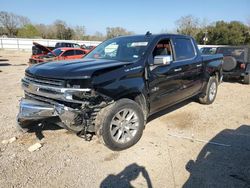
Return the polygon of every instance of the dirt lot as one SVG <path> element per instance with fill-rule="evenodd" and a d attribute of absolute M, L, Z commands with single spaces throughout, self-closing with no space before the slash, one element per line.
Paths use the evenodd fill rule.
<path fill-rule="evenodd" d="M 0 187 L 127 187 L 131 186 L 138 187 L 250 187 L 250 86 L 234 82 L 221 84 L 219 90 L 216 101 L 211 106 L 205 106 L 190 100 L 150 117 L 142 138 L 134 147 L 121 152 L 113 152 L 98 142 L 95 136 L 92 141 L 88 142 L 81 138 L 64 130 L 49 125 L 38 131 L 24 134 L 17 131 L 15 124 L 15 118 L 18 111 L 18 102 L 23 94 L 20 85 L 20 80 L 23 76 L 29 54 L 22 52 L 0 51 L 0 160 Z M 29 152 L 28 148 L 37 142 L 43 143 L 39 151 Z M 13 143 L 5 144 L 1 142 L 12 137 L 18 137 Z"/>

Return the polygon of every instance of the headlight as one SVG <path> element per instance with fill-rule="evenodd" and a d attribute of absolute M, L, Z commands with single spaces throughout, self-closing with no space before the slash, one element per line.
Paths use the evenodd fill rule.
<path fill-rule="evenodd" d="M 69 88 L 62 88 L 61 91 L 63 94 L 65 98 L 65 99 L 70 100 L 80 100 L 84 98 L 91 97 L 89 96 L 94 96 L 95 94 L 93 93 L 96 93 L 92 90 L 88 88 L 83 89 Z"/>

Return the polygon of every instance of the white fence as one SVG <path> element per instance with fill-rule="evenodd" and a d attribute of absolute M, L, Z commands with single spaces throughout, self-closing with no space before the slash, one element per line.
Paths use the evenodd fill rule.
<path fill-rule="evenodd" d="M 0 49 L 15 50 L 31 51 L 32 49 L 33 42 L 36 42 L 45 46 L 54 47 L 57 42 L 69 42 L 76 43 L 81 45 L 85 44 L 87 46 L 96 46 L 102 42 L 100 41 L 89 41 L 71 40 L 65 40 L 47 39 L 36 39 L 18 38 L 1 38 L 0 36 Z M 218 45 L 198 45 L 199 49 L 203 47 L 218 47 Z"/>
<path fill-rule="evenodd" d="M 69 42 L 76 43 L 81 45 L 85 44 L 87 46 L 95 46 L 101 43 L 101 41 L 89 41 L 71 40 L 65 40 L 47 39 L 36 39 L 18 38 L 0 38 L 0 49 L 12 50 L 16 50 L 31 51 L 32 49 L 33 42 L 36 42 L 45 46 L 47 46 L 54 47 L 57 42 Z"/>

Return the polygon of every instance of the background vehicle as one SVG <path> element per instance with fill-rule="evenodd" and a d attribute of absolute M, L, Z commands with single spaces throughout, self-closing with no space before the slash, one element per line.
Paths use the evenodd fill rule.
<path fill-rule="evenodd" d="M 227 78 L 235 77 L 241 79 L 242 79 L 245 84 L 250 84 L 250 47 L 248 46 L 226 46 L 222 47 L 218 47 L 216 50 L 216 53 L 222 54 L 224 55 L 223 72 L 224 77 Z"/>
<path fill-rule="evenodd" d="M 62 42 L 58 42 L 57 44 L 56 42 L 55 48 L 69 47 L 70 48 L 81 48 L 79 44 L 73 43 Z"/>
<path fill-rule="evenodd" d="M 202 104 L 211 104 L 215 99 L 217 93 L 217 89 L 222 77 L 222 64 L 223 56 L 219 54 L 207 56 L 201 55 L 195 42 L 191 37 L 180 35 L 169 35 L 165 34 L 155 35 L 148 33 L 145 35 L 140 35 L 114 38 L 106 41 L 98 46 L 81 60 L 45 63 L 29 67 L 26 71 L 26 75 L 22 81 L 22 85 L 25 92 L 25 96 L 20 103 L 20 111 L 17 118 L 19 126 L 26 128 L 29 126 L 34 126 L 34 122 L 49 121 L 56 123 L 60 126 L 75 132 L 79 132 L 86 135 L 87 132 L 95 132 L 98 137 L 112 150 L 120 150 L 128 148 L 138 142 L 142 135 L 145 124 L 149 115 L 150 115 L 184 100 L 196 96 Z"/>
<path fill-rule="evenodd" d="M 56 43 L 55 47 L 50 47 L 41 45 L 41 44 L 34 42 L 33 41 L 32 51 L 32 55 L 45 55 L 53 50 L 57 48 L 65 47 L 74 48 L 81 48 L 80 45 L 75 43 L 61 42 Z"/>
<path fill-rule="evenodd" d="M 34 57 L 38 55 L 45 55 L 53 50 L 57 48 L 67 47 L 68 48 L 80 48 L 84 50 L 85 52 L 85 54 L 92 50 L 92 49 L 96 47 L 95 46 L 91 46 L 81 45 L 74 43 L 64 42 L 60 42 L 56 43 L 55 47 L 50 47 L 44 46 L 38 43 L 34 42 L 33 41 L 32 52 L 32 56 Z"/>
<path fill-rule="evenodd" d="M 38 55 L 32 56 L 29 61 L 30 64 L 33 64 L 41 62 L 56 61 L 71 59 L 78 59 L 83 57 L 86 53 L 86 51 L 82 49 L 78 48 L 58 48 L 44 55 Z"/>
<path fill-rule="evenodd" d="M 216 53 L 217 47 L 204 47 L 200 49 L 200 52 L 203 54 L 215 54 Z"/>

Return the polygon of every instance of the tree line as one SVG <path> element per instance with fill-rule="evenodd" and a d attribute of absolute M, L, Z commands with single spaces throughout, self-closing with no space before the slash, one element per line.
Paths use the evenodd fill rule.
<path fill-rule="evenodd" d="M 87 35 L 85 27 L 77 25 L 75 26 L 70 26 L 65 22 L 61 20 L 57 20 L 53 23 L 48 25 L 44 24 L 34 24 L 26 17 L 3 11 L 0 11 L 0 36 L 5 35 L 9 37 L 36 38 L 52 39 L 77 40 L 93 40 L 100 41 L 118 36 L 125 35 L 130 35 L 135 33 L 133 32 L 121 27 L 107 27 L 105 35 L 98 31 L 92 35 Z M 250 44 L 250 19 L 248 25 L 238 21 L 224 22 L 226 21 L 218 21 L 213 23 L 209 23 L 205 20 L 201 20 L 191 15 L 183 16 L 175 22 L 176 29 L 170 33 L 176 33 L 188 35 L 194 37 L 199 44 L 222 45 L 245 45 Z"/>
<path fill-rule="evenodd" d="M 206 20 L 201 21 L 201 20 L 191 15 L 186 16 L 180 18 L 180 19 L 176 21 L 177 29 L 177 33 L 188 35 L 189 35 L 196 39 L 196 40 L 199 44 L 218 45 L 249 45 L 250 43 L 250 19 L 248 25 L 243 23 L 239 21 L 230 21 L 232 22 L 218 21 L 213 23 L 209 23 L 208 24 Z"/>
<path fill-rule="evenodd" d="M 87 35 L 85 27 L 77 25 L 75 26 L 69 26 L 66 22 L 61 20 L 57 20 L 53 23 L 49 25 L 43 24 L 33 24 L 29 18 L 4 11 L 0 11 L 0 36 L 14 37 L 29 38 L 37 38 L 52 39 L 75 40 L 91 40 L 100 41 L 122 35 L 130 35 L 135 33 L 130 31 L 129 31 L 124 28 L 120 27 L 106 27 L 106 35 L 102 34 L 102 33 L 97 31 L 94 35 Z"/>

